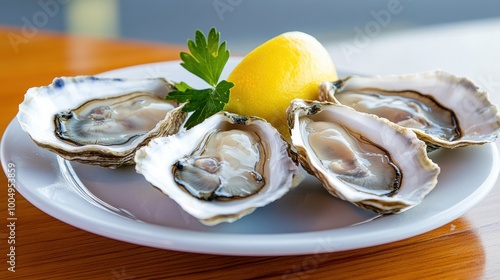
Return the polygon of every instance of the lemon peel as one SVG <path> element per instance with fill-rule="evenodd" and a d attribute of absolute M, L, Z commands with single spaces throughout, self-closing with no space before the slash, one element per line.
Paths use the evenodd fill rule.
<path fill-rule="evenodd" d="M 333 81 L 337 79 L 336 69 L 328 52 L 321 43 L 312 36 L 302 32 L 294 31 L 281 34 L 269 40 L 248 53 L 230 74 L 227 80 L 234 83 L 229 102 L 226 106 L 225 110 L 242 115 L 257 116 L 265 119 L 269 122 L 288 140 L 289 134 L 285 110 L 293 99 L 298 98 L 313 100 L 318 100 L 318 84 L 323 81 Z"/>

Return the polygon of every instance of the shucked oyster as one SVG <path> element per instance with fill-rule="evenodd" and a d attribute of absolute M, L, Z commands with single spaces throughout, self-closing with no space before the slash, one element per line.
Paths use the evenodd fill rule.
<path fill-rule="evenodd" d="M 369 77 L 353 76 L 333 82 L 322 83 L 320 87 L 320 100 L 336 102 L 353 108 L 358 111 L 375 114 L 397 124 L 411 129 L 432 148 L 443 147 L 452 148 L 474 144 L 482 144 L 494 141 L 497 137 L 500 126 L 500 117 L 497 107 L 490 102 L 486 92 L 479 90 L 478 86 L 468 79 L 460 77 L 441 71 L 430 71 L 414 74 Z"/>
<path fill-rule="evenodd" d="M 297 184 L 296 177 L 299 173 L 299 169 L 289 156 L 288 145 L 271 125 L 262 119 L 251 117 L 244 117 L 220 111 L 200 124 L 182 133 L 165 137 L 154 139 L 146 146 L 137 151 L 135 159 L 137 172 L 143 174 L 147 181 L 158 188 L 175 201 L 188 213 L 207 225 L 213 225 L 223 222 L 231 222 L 254 211 L 258 207 L 262 207 L 281 197 Z"/>
<path fill-rule="evenodd" d="M 100 166 L 116 167 L 125 164 L 132 164 L 135 151 L 139 147 L 147 143 L 151 138 L 176 133 L 183 122 L 185 117 L 177 102 L 164 100 L 165 96 L 172 90 L 172 84 L 161 78 L 136 80 L 104 78 L 89 76 L 70 77 L 56 78 L 51 85 L 29 89 L 24 100 L 20 105 L 17 117 L 22 129 L 26 131 L 37 145 L 56 153 L 67 159 Z"/>
<path fill-rule="evenodd" d="M 404 211 L 420 203 L 424 196 L 435 187 L 440 168 L 427 157 L 426 146 L 412 131 L 370 114 L 358 112 L 348 107 L 328 102 L 306 101 L 296 98 L 290 105 L 287 112 L 292 142 L 297 151 L 300 162 L 307 171 L 318 178 L 332 195 L 355 204 L 360 207 L 384 214 Z"/>

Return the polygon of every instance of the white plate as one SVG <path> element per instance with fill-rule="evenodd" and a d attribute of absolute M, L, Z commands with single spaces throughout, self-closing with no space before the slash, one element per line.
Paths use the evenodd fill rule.
<path fill-rule="evenodd" d="M 1 159 L 3 168 L 6 173 L 8 163 L 14 163 L 16 170 L 17 190 L 34 205 L 52 216 L 76 227 L 107 237 L 137 244 L 159 248 L 191 252 L 233 255 L 289 255 L 339 251 L 367 247 L 396 241 L 426 232 L 456 219 L 486 196 L 494 185 L 499 169 L 497 148 L 494 144 L 434 152 L 431 157 L 441 168 L 438 185 L 419 206 L 401 214 L 381 217 L 330 196 L 313 177 L 307 176 L 304 182 L 281 199 L 231 224 L 223 224 L 212 227 L 204 226 L 183 211 L 171 200 L 150 185 L 130 167 L 113 170 L 59 160 L 55 155 L 36 146 L 14 119 L 5 131 L 1 145 Z M 135 66 L 104 73 L 103 76 L 126 77 L 165 76 L 177 81 L 182 80 L 203 87 L 203 83 L 180 67 L 178 62 L 164 62 L 152 64 Z M 231 59 L 223 76 L 234 67 L 238 60 Z"/>

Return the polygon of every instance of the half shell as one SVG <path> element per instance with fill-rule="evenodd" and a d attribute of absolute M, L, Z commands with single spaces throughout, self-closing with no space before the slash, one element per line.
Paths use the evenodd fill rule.
<path fill-rule="evenodd" d="M 307 101 L 294 99 L 287 111 L 292 143 L 297 151 L 300 163 L 311 174 L 317 177 L 332 195 L 355 204 L 360 207 L 384 214 L 404 211 L 416 205 L 435 187 L 440 168 L 427 157 L 425 143 L 419 140 L 411 130 L 395 125 L 384 119 L 368 114 L 355 111 L 349 107 L 327 102 Z"/>
<path fill-rule="evenodd" d="M 232 222 L 281 197 L 298 183 L 299 168 L 289 155 L 289 144 L 283 140 L 277 130 L 264 120 L 256 117 L 243 117 L 225 112 L 220 112 L 208 118 L 200 124 L 184 132 L 166 137 L 154 139 L 146 146 L 137 151 L 135 159 L 137 172 L 141 174 L 154 186 L 158 188 L 175 201 L 188 213 L 207 225 L 213 225 L 223 222 Z"/>
<path fill-rule="evenodd" d="M 352 76 L 333 82 L 325 82 L 320 85 L 320 100 L 334 102 L 348 106 L 360 111 L 383 117 L 399 125 L 413 129 L 416 134 L 429 145 L 431 149 L 439 147 L 452 148 L 475 144 L 482 144 L 495 141 L 500 130 L 500 117 L 497 107 L 489 100 L 488 95 L 470 80 L 464 77 L 459 77 L 443 71 L 428 71 L 414 74 L 364 77 L 358 76 Z"/>
<path fill-rule="evenodd" d="M 115 167 L 126 164 L 133 164 L 134 154 L 137 148 L 145 144 L 152 138 L 176 133 L 183 122 L 186 114 L 182 112 L 181 108 L 177 102 L 163 100 L 173 87 L 171 83 L 162 78 L 150 79 L 130 79 L 100 78 L 92 76 L 78 76 L 57 78 L 49 86 L 30 88 L 27 92 L 24 100 L 19 106 L 19 111 L 17 118 L 23 130 L 27 132 L 36 144 L 59 155 L 65 159 L 77 161 L 88 164 L 110 167 Z"/>

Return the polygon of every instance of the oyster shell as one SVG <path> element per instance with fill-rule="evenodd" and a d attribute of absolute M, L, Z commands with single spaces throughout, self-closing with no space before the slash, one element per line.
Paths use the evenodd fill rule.
<path fill-rule="evenodd" d="M 412 131 L 370 114 L 358 112 L 346 106 L 328 102 L 308 101 L 294 99 L 287 110 L 292 143 L 297 150 L 299 161 L 306 171 L 318 178 L 332 195 L 352 203 L 360 207 L 384 214 L 404 211 L 416 205 L 435 187 L 440 168 L 427 157 L 426 146 Z"/>
<path fill-rule="evenodd" d="M 339 103 L 353 108 L 358 111 L 374 114 L 387 119 L 399 125 L 413 129 L 417 136 L 426 142 L 431 150 L 440 147 L 452 148 L 476 144 L 482 144 L 495 141 L 500 129 L 500 117 L 497 107 L 491 103 L 486 92 L 482 91 L 471 80 L 442 71 L 429 71 L 413 74 L 368 77 L 352 76 L 333 82 L 325 82 L 320 85 L 320 100 Z"/>
<path fill-rule="evenodd" d="M 225 112 L 219 112 L 193 128 L 179 134 L 154 139 L 146 146 L 138 150 L 135 157 L 137 172 L 144 175 L 145 179 L 175 201 L 188 213 L 207 225 L 213 225 L 223 222 L 232 222 L 252 212 L 258 207 L 264 206 L 281 197 L 297 184 L 300 172 L 298 166 L 289 156 L 289 145 L 271 125 L 262 119 L 254 117 L 243 117 Z"/>
<path fill-rule="evenodd" d="M 57 78 L 49 86 L 30 88 L 27 92 L 24 100 L 19 106 L 19 111 L 17 118 L 23 130 L 27 132 L 36 144 L 59 155 L 65 159 L 77 161 L 88 164 L 110 167 L 115 167 L 125 164 L 133 164 L 133 157 L 136 149 L 155 137 L 176 133 L 185 119 L 185 115 L 176 101 L 167 101 L 163 99 L 172 89 L 172 84 L 162 78 L 150 79 L 130 79 L 100 78 L 92 76 L 78 76 Z"/>

